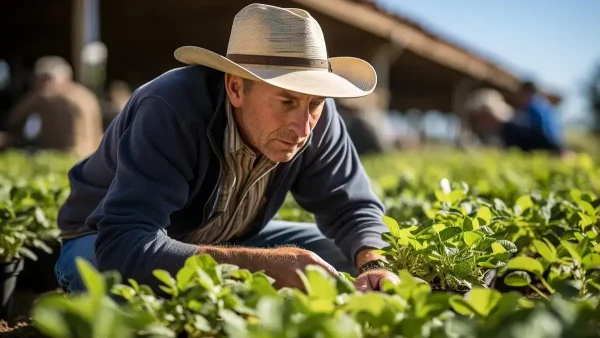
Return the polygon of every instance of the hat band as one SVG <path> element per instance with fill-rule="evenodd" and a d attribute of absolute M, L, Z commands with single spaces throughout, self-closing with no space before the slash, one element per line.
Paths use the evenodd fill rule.
<path fill-rule="evenodd" d="M 226 57 L 231 61 L 242 64 L 251 64 L 275 66 L 307 67 L 308 68 L 326 69 L 331 73 L 331 66 L 328 60 L 293 57 L 270 56 L 262 55 L 234 54 L 227 54 Z"/>

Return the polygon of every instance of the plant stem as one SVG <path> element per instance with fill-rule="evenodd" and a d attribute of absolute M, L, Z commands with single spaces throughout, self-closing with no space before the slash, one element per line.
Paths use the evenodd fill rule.
<path fill-rule="evenodd" d="M 548 300 L 550 299 L 539 289 L 533 285 L 531 284 L 528 285 L 541 296 L 545 299 Z"/>
<path fill-rule="evenodd" d="M 542 276 L 537 276 L 541 279 L 540 280 L 546 289 L 547 289 L 550 294 L 554 294 L 555 292 L 555 291 L 547 282 Z"/>

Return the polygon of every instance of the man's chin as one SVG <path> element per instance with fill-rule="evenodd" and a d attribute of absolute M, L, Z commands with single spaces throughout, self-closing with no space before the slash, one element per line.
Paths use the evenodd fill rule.
<path fill-rule="evenodd" d="M 278 150 L 280 151 L 273 151 L 266 155 L 271 161 L 276 162 L 280 162 L 282 163 L 290 161 L 295 155 L 298 151 L 284 151 Z"/>

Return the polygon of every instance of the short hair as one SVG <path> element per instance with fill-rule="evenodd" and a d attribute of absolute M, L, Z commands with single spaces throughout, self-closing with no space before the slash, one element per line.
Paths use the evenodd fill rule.
<path fill-rule="evenodd" d="M 538 89 L 536 85 L 533 81 L 526 81 L 521 84 L 521 91 L 524 91 L 530 93 L 535 93 L 539 90 Z"/>

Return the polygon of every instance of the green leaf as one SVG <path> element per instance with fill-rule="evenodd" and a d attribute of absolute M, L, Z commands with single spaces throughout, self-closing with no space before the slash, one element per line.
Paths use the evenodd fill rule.
<path fill-rule="evenodd" d="M 588 253 L 583 259 L 581 263 L 583 267 L 587 270 L 598 269 L 600 269 L 600 254 L 594 253 Z"/>
<path fill-rule="evenodd" d="M 35 209 L 34 216 L 37 222 L 45 227 L 46 227 L 50 224 L 49 223 L 44 212 L 41 208 L 37 207 Z"/>
<path fill-rule="evenodd" d="M 260 320 L 260 326 L 271 332 L 281 332 L 284 328 L 284 320 L 282 317 L 284 314 L 284 309 L 283 300 L 281 299 L 270 297 L 261 298 L 257 306 L 257 314 Z"/>
<path fill-rule="evenodd" d="M 595 215 L 595 211 L 593 206 L 589 203 L 581 200 L 582 201 L 578 201 L 577 203 L 583 210 L 586 214 L 590 216 L 594 216 Z"/>
<path fill-rule="evenodd" d="M 396 220 L 390 217 L 383 215 L 383 220 L 391 234 L 396 237 L 400 237 L 400 228 Z"/>
<path fill-rule="evenodd" d="M 257 293 L 257 295 L 261 297 L 270 296 L 278 296 L 277 290 L 273 286 L 269 281 L 265 275 L 256 275 L 252 281 L 252 290 Z"/>
<path fill-rule="evenodd" d="M 153 275 L 163 283 L 170 288 L 175 289 L 176 287 L 176 280 L 172 277 L 168 271 L 160 269 L 157 269 L 153 271 Z"/>
<path fill-rule="evenodd" d="M 482 224 L 486 225 L 489 225 L 491 221 L 491 212 L 489 208 L 485 206 L 481 206 L 483 207 L 480 207 L 477 213 L 477 217 L 483 220 L 485 222 Z"/>
<path fill-rule="evenodd" d="M 436 197 L 437 201 L 446 203 L 450 203 L 451 202 L 451 198 L 450 195 L 443 192 L 439 190 L 435 190 L 434 193 Z"/>
<path fill-rule="evenodd" d="M 504 317 L 513 313 L 517 310 L 519 300 L 521 296 L 518 292 L 512 291 L 507 293 L 502 294 L 502 298 L 498 302 L 490 317 L 487 319 L 493 323 L 499 323 Z"/>
<path fill-rule="evenodd" d="M 306 267 L 305 272 L 307 278 L 308 284 L 307 289 L 310 295 L 315 298 L 319 298 L 332 301 L 333 302 L 337 296 L 337 290 L 334 279 L 323 267 L 315 265 L 311 265 Z"/>
<path fill-rule="evenodd" d="M 519 207 L 521 211 L 521 213 L 532 207 L 534 205 L 530 195 L 524 195 L 520 197 L 519 197 L 516 202 L 515 205 Z"/>
<path fill-rule="evenodd" d="M 507 270 L 520 270 L 530 272 L 538 276 L 542 275 L 544 270 L 542 264 L 536 260 L 532 258 L 524 256 L 519 256 L 512 259 L 508 261 L 507 266 Z"/>
<path fill-rule="evenodd" d="M 578 215 L 580 219 L 579 224 L 581 228 L 581 229 L 585 229 L 588 226 L 594 223 L 594 221 L 592 217 L 586 214 L 579 212 Z"/>
<path fill-rule="evenodd" d="M 463 230 L 466 231 L 470 231 L 479 229 L 480 226 L 478 221 L 477 218 L 471 218 L 467 216 L 465 216 L 463 222 Z"/>
<path fill-rule="evenodd" d="M 462 190 L 453 190 L 449 195 L 450 203 L 454 205 L 461 201 L 465 196 L 465 192 Z"/>
<path fill-rule="evenodd" d="M 37 261 L 38 257 L 32 251 L 26 247 L 22 247 L 20 248 L 19 249 L 19 253 L 28 258 L 34 261 Z"/>
<path fill-rule="evenodd" d="M 472 288 L 468 294 L 468 301 L 476 312 L 483 317 L 487 317 L 492 310 L 496 305 L 503 295 L 499 291 L 492 289 L 484 288 L 476 286 Z"/>
<path fill-rule="evenodd" d="M 471 274 L 473 270 L 469 261 L 462 261 L 453 266 L 452 269 L 453 273 L 455 274 L 457 278 L 461 279 L 466 277 L 470 275 Z"/>
<path fill-rule="evenodd" d="M 385 309 L 387 305 L 386 299 L 382 293 L 373 293 L 366 293 L 362 294 L 360 293 L 353 297 L 348 300 L 345 306 L 345 310 L 351 313 L 356 313 L 365 312 L 370 314 L 376 317 L 380 316 Z"/>
<path fill-rule="evenodd" d="M 440 237 L 443 243 L 450 239 L 460 234 L 462 231 L 460 227 L 450 227 L 443 229 L 439 234 Z"/>
<path fill-rule="evenodd" d="M 506 251 L 507 252 L 511 253 L 515 253 L 518 251 L 517 247 L 513 242 L 506 240 L 499 240 L 496 242 L 503 246 Z"/>
<path fill-rule="evenodd" d="M 581 254 L 579 252 L 578 248 L 573 244 L 564 240 L 561 240 L 561 246 L 567 250 L 573 259 L 578 260 L 576 261 L 581 262 L 582 260 Z"/>
<path fill-rule="evenodd" d="M 86 288 L 87 292 L 97 297 L 101 297 L 105 295 L 107 291 L 106 289 L 105 282 L 101 274 L 94 267 L 91 263 L 84 259 L 77 256 L 75 259 L 78 270 L 81 277 Z"/>
<path fill-rule="evenodd" d="M 598 244 L 594 246 L 592 250 L 596 252 L 599 252 L 600 254 L 600 244 Z"/>
<path fill-rule="evenodd" d="M 136 292 L 138 292 L 140 289 L 139 284 L 134 279 L 130 278 L 128 280 L 129 283 Z"/>
<path fill-rule="evenodd" d="M 472 231 L 467 231 L 463 233 L 463 240 L 467 246 L 471 247 L 479 243 L 482 237 L 476 233 Z"/>
<path fill-rule="evenodd" d="M 554 257 L 557 257 L 557 252 L 556 248 L 546 237 L 542 238 L 547 245 L 551 252 Z"/>
<path fill-rule="evenodd" d="M 185 290 L 189 285 L 192 280 L 193 280 L 195 275 L 195 271 L 192 269 L 186 266 L 184 266 L 177 272 L 176 277 L 176 283 L 177 289 L 181 290 Z"/>
<path fill-rule="evenodd" d="M 202 332 L 210 332 L 212 328 L 211 327 L 210 323 L 205 317 L 198 314 L 197 314 L 193 316 L 194 323 L 194 328 Z"/>
<path fill-rule="evenodd" d="M 500 244 L 496 242 L 497 243 L 492 243 L 491 248 L 492 246 L 493 253 L 502 253 L 506 252 L 505 248 Z"/>
<path fill-rule="evenodd" d="M 196 272 L 198 279 L 199 284 L 207 290 L 211 290 L 213 289 L 215 285 L 213 280 L 210 275 L 206 273 L 203 269 L 197 269 Z"/>
<path fill-rule="evenodd" d="M 420 224 L 418 228 L 411 231 L 411 234 L 415 235 L 419 235 L 421 233 L 427 230 L 432 227 L 435 223 L 436 222 L 432 219 L 428 219 L 430 220 L 425 221 Z"/>
<path fill-rule="evenodd" d="M 455 295 L 450 298 L 449 303 L 453 310 L 462 315 L 469 316 L 475 314 L 477 314 L 477 312 L 470 303 L 461 296 Z"/>
<path fill-rule="evenodd" d="M 53 251 L 46 243 L 41 240 L 37 239 L 34 239 L 32 243 L 33 243 L 33 246 L 40 249 L 49 254 L 52 254 L 53 252 Z"/>
<path fill-rule="evenodd" d="M 218 313 L 224 323 L 224 329 L 228 336 L 233 337 L 238 337 L 242 338 L 245 337 L 249 337 L 246 321 L 240 316 L 234 312 L 230 310 L 222 310 Z"/>
<path fill-rule="evenodd" d="M 42 297 L 37 301 L 32 310 L 32 321 L 36 329 L 47 336 L 52 337 L 72 337 L 69 330 L 69 326 L 61 312 L 61 306 L 52 303 L 57 296 L 53 295 L 50 297 Z"/>
<path fill-rule="evenodd" d="M 521 287 L 529 285 L 531 283 L 531 279 L 530 277 L 526 272 L 522 271 L 514 271 L 510 273 L 504 278 L 504 283 L 509 286 L 516 287 Z"/>
<path fill-rule="evenodd" d="M 533 243 L 533 244 L 539 254 L 543 257 L 550 262 L 555 262 L 556 258 L 556 256 L 548 246 L 547 244 L 539 240 L 535 239 L 534 238 Z"/>

